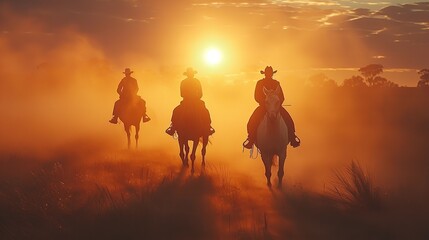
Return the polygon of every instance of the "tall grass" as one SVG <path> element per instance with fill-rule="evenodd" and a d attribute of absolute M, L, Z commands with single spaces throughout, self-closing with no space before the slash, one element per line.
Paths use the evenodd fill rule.
<path fill-rule="evenodd" d="M 342 170 L 334 170 L 334 178 L 330 187 L 328 190 L 329 195 L 338 201 L 350 207 L 355 207 L 364 208 L 370 210 L 379 210 L 381 207 L 381 200 L 380 193 L 374 185 L 373 180 L 368 173 L 365 173 L 362 167 L 359 162 L 352 161 L 349 166 Z"/>
<path fill-rule="evenodd" d="M 94 159 L 89 163 L 86 158 L 66 160 L 59 159 L 40 165 L 27 174 L 19 181 L 0 176 L 0 204 L 0 239 L 143 239 L 263 239 L 261 229 L 262 221 L 259 213 L 248 214 L 249 203 L 243 204 L 242 193 L 226 167 L 209 165 L 199 174 L 190 174 L 188 169 L 180 168 L 179 161 L 177 168 L 158 166 L 154 169 L 147 159 L 141 160 L 141 155 L 131 155 L 118 159 Z"/>

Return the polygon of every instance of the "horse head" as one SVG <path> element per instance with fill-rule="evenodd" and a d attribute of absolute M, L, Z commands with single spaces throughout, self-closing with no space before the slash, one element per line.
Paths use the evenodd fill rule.
<path fill-rule="evenodd" d="M 263 90 L 263 91 L 265 95 L 265 105 L 267 113 L 268 118 L 272 120 L 276 119 L 279 113 L 280 107 L 281 107 L 280 98 L 280 89 L 278 86 L 276 89 L 272 90 L 270 90 L 264 87 Z"/>

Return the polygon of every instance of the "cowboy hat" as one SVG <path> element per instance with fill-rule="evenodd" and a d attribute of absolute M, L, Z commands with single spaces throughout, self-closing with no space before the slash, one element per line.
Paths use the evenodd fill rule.
<path fill-rule="evenodd" d="M 190 67 L 188 68 L 187 68 L 185 72 L 184 71 L 183 75 L 188 76 L 191 74 L 195 74 L 198 72 L 196 71 L 191 67 Z"/>
<path fill-rule="evenodd" d="M 129 69 L 131 68 L 125 68 L 124 72 L 122 73 L 126 74 L 130 74 L 134 72 Z"/>
<path fill-rule="evenodd" d="M 273 74 L 277 72 L 277 70 L 273 71 L 273 68 L 271 66 L 267 66 L 265 69 L 266 70 L 261 70 L 260 73 L 263 74 L 268 73 L 272 73 Z"/>

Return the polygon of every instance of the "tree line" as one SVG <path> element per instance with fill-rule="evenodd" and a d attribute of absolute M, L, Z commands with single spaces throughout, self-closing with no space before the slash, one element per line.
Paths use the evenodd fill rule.
<path fill-rule="evenodd" d="M 332 79 L 331 79 L 324 74 L 318 74 L 313 76 L 309 78 L 310 85 L 314 87 L 399 87 L 399 85 L 379 75 L 383 74 L 383 65 L 379 64 L 370 64 L 366 66 L 359 69 L 358 71 L 361 75 L 355 75 L 351 77 L 344 80 L 340 86 Z M 429 87 L 429 69 L 421 69 L 418 73 L 420 79 L 418 82 L 417 87 Z"/>

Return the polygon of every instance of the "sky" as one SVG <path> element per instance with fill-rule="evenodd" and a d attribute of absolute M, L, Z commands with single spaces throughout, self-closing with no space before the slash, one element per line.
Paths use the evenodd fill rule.
<path fill-rule="evenodd" d="M 429 2 L 398 1 L 381 1 L 321 0 L 305 1 L 301 0 L 247 1 L 214 1 L 192 0 L 173 1 L 161 0 L 79 0 L 72 1 L 59 0 L 0 0 L 0 39 L 11 42 L 17 47 L 35 44 L 48 46 L 61 40 L 65 34 L 71 31 L 79 33 L 94 45 L 114 64 L 123 65 L 137 58 L 149 60 L 158 68 L 169 69 L 180 66 L 193 66 L 207 72 L 217 73 L 226 75 L 257 71 L 267 65 L 273 65 L 276 69 L 300 76 L 321 72 L 336 80 L 340 80 L 358 74 L 357 69 L 371 63 L 379 63 L 385 67 L 387 76 L 399 81 L 400 85 L 414 85 L 418 78 L 415 70 L 429 67 L 426 60 L 429 53 Z M 222 51 L 224 61 L 216 68 L 205 66 L 201 57 L 205 49 L 215 47 Z"/>

